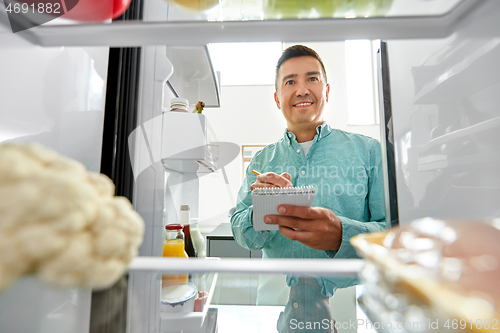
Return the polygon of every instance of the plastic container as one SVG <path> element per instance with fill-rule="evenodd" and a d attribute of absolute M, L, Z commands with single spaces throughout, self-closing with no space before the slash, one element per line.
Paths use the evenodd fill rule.
<path fill-rule="evenodd" d="M 184 236 L 181 224 L 168 224 L 165 228 L 165 233 L 163 247 L 163 257 L 175 257 L 188 258 L 188 256 L 184 249 Z M 163 274 L 162 277 L 162 286 L 174 285 L 179 284 L 187 283 L 189 279 L 189 274 Z"/>
<path fill-rule="evenodd" d="M 453 328 L 452 332 L 482 332 L 491 330 L 500 317 L 500 289 L 497 284 L 500 279 L 500 246 L 498 242 L 500 238 L 500 219 L 479 221 L 469 220 L 443 220 L 431 218 L 422 218 L 382 233 L 359 234 L 350 240 L 357 253 L 367 261 L 360 275 L 363 285 L 363 295 L 358 298 L 358 302 L 372 322 L 382 322 L 387 318 L 401 318 L 401 322 L 420 323 L 424 329 L 444 331 Z"/>
<path fill-rule="evenodd" d="M 162 288 L 161 304 L 161 308 L 162 312 L 193 312 L 194 310 L 195 299 L 198 292 L 196 286 L 192 283 L 186 283 L 184 284 L 173 285 L 167 286 Z"/>
<path fill-rule="evenodd" d="M 181 98 L 172 98 L 171 100 L 170 111 L 177 112 L 188 112 L 189 105 L 189 101 L 187 99 Z"/>
<path fill-rule="evenodd" d="M 204 237 L 201 233 L 199 229 L 199 223 L 197 218 L 194 218 L 190 220 L 190 234 L 196 254 L 197 257 L 204 258 L 206 257 L 206 241 Z"/>

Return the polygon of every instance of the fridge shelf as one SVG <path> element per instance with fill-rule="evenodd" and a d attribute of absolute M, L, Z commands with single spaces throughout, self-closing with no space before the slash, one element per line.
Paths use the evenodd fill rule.
<path fill-rule="evenodd" d="M 491 154 L 491 152 L 485 152 L 474 155 L 463 156 L 451 158 L 445 155 L 430 155 L 423 158 L 419 158 L 418 171 L 430 171 L 439 169 L 450 168 L 457 168 L 468 169 L 472 166 L 485 165 L 495 165 L 500 162 L 500 158 L 496 155 Z"/>
<path fill-rule="evenodd" d="M 263 260 L 260 258 L 223 258 L 219 260 L 212 260 L 215 258 L 189 258 L 188 260 L 181 258 L 174 258 L 152 257 L 141 256 L 134 258 L 127 269 L 132 272 L 180 272 L 203 273 L 211 272 L 226 273 L 272 273 L 303 274 L 322 276 L 354 276 L 358 274 L 364 265 L 364 260 L 360 259 L 340 259 L 334 260 L 312 259 L 277 259 L 271 258 Z"/>
<path fill-rule="evenodd" d="M 498 158 L 496 154 L 491 154 L 491 149 L 494 149 L 494 142 L 498 141 L 498 129 L 500 126 L 500 117 L 496 117 L 440 136 L 431 140 L 426 144 L 415 148 L 418 155 L 418 171 L 428 171 L 452 167 L 457 168 L 466 167 L 472 165 L 494 163 L 498 162 Z"/>
<path fill-rule="evenodd" d="M 357 276 L 365 264 L 363 259 L 341 259 L 335 260 L 313 259 L 286 259 L 236 258 L 191 258 L 135 257 L 129 265 L 128 269 L 130 273 L 170 273 L 189 272 L 194 276 L 201 274 L 207 274 L 207 288 L 209 292 L 209 298 L 205 304 L 203 312 L 183 314 L 176 313 L 168 314 L 159 312 L 161 332 L 167 332 L 185 330 L 194 330 L 201 327 L 209 314 L 210 308 L 219 273 L 236 273 L 240 274 L 249 273 L 257 274 L 276 273 L 283 273 L 299 275 L 305 274 L 315 276 Z"/>
<path fill-rule="evenodd" d="M 210 272 L 206 278 L 206 283 L 208 287 L 208 296 L 202 312 L 178 313 L 169 313 L 161 312 L 160 317 L 161 325 L 160 323 L 161 332 L 177 332 L 183 330 L 191 331 L 192 330 L 199 330 L 203 325 L 208 313 L 216 287 L 218 275 L 216 272 Z"/>
<path fill-rule="evenodd" d="M 415 87 L 421 87 L 416 89 L 415 104 L 434 104 L 438 102 L 443 102 L 456 101 L 471 96 L 498 81 L 500 74 L 499 70 L 494 67 L 486 65 L 500 57 L 500 40 L 494 39 L 487 43 L 482 45 L 480 41 L 468 41 L 465 43 L 454 45 L 455 41 L 450 42 L 450 51 L 445 54 L 437 54 L 436 57 L 443 58 L 437 64 L 428 66 L 425 65 L 412 68 L 415 83 Z M 446 64 L 450 63 L 450 58 L 456 59 L 454 65 L 449 68 Z M 490 30 L 498 32 L 498 28 L 492 27 Z"/>
<path fill-rule="evenodd" d="M 450 35 L 461 22 L 472 14 L 483 2 L 479 0 L 462 0 L 447 12 L 437 15 L 432 15 L 373 17 L 302 19 L 281 19 L 238 21 L 195 21 L 191 20 L 181 21 L 116 21 L 109 24 L 96 23 L 86 24 L 46 24 L 16 33 L 36 45 L 45 46 L 99 46 L 122 47 L 139 47 L 147 45 L 202 45 L 218 42 L 254 42 L 277 41 L 287 42 L 306 41 L 330 41 L 352 39 L 403 39 L 426 38 L 442 38 Z M 0 6 L 0 21 L 8 31 L 10 24 L 4 6 Z"/>
<path fill-rule="evenodd" d="M 484 131 L 500 127 L 500 117 L 496 117 L 473 125 L 468 127 L 451 132 L 435 138 L 431 140 L 426 144 L 418 147 L 418 152 L 421 153 L 425 152 L 432 148 L 437 147 L 443 144 L 449 143 L 451 141 L 471 135 L 479 134 L 484 132 Z"/>

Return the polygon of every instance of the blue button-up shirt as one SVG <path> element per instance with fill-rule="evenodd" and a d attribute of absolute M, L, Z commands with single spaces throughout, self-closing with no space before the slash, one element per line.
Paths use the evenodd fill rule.
<path fill-rule="evenodd" d="M 304 155 L 294 133 L 286 131 L 283 139 L 267 146 L 255 155 L 246 171 L 246 176 L 240 189 L 235 213 L 231 217 L 232 232 L 238 244 L 250 250 L 262 250 L 264 258 L 357 258 L 356 252 L 349 241 L 351 237 L 361 233 L 380 231 L 386 228 L 385 211 L 384 186 L 380 143 L 372 138 L 339 130 L 333 129 L 325 122 L 319 127 L 306 157 Z M 269 172 L 280 174 L 284 172 L 290 173 L 293 186 L 301 186 L 314 185 L 317 190 L 312 206 L 330 209 L 339 217 L 342 227 L 342 242 L 338 251 L 321 251 L 310 248 L 297 241 L 293 241 L 283 236 L 277 231 L 255 231 L 252 224 L 252 205 L 250 185 L 256 181 L 256 176 L 250 170 L 256 170 L 262 173 Z M 317 277 L 324 296 L 332 296 L 336 288 L 344 288 L 357 283 L 357 278 L 341 277 L 323 278 Z M 297 284 L 297 277 L 287 276 L 288 286 Z"/>

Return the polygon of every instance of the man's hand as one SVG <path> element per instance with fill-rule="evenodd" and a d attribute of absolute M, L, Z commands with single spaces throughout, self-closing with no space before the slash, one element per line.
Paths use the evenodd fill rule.
<path fill-rule="evenodd" d="M 285 172 L 280 175 L 275 173 L 269 172 L 258 176 L 256 181 L 250 186 L 250 190 L 254 190 L 256 188 L 267 188 L 272 187 L 270 188 L 283 187 L 292 187 L 291 176 L 290 174 Z"/>
<path fill-rule="evenodd" d="M 319 207 L 305 207 L 289 205 L 282 205 L 278 206 L 278 215 L 265 215 L 264 222 L 268 224 L 275 224 L 279 225 L 279 230 L 282 235 L 292 240 L 298 241 L 311 248 L 318 250 L 330 250 L 337 251 L 340 247 L 342 240 L 342 228 L 340 220 L 331 210 Z"/>

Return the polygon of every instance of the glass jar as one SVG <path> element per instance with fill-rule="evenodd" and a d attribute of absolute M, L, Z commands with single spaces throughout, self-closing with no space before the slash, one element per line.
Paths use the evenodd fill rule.
<path fill-rule="evenodd" d="M 169 224 L 165 226 L 165 231 L 163 247 L 163 257 L 175 257 L 188 258 L 188 256 L 184 249 L 184 235 L 182 229 L 184 228 L 179 224 Z M 187 283 L 189 279 L 189 274 L 163 274 L 162 277 L 162 286 Z"/>

